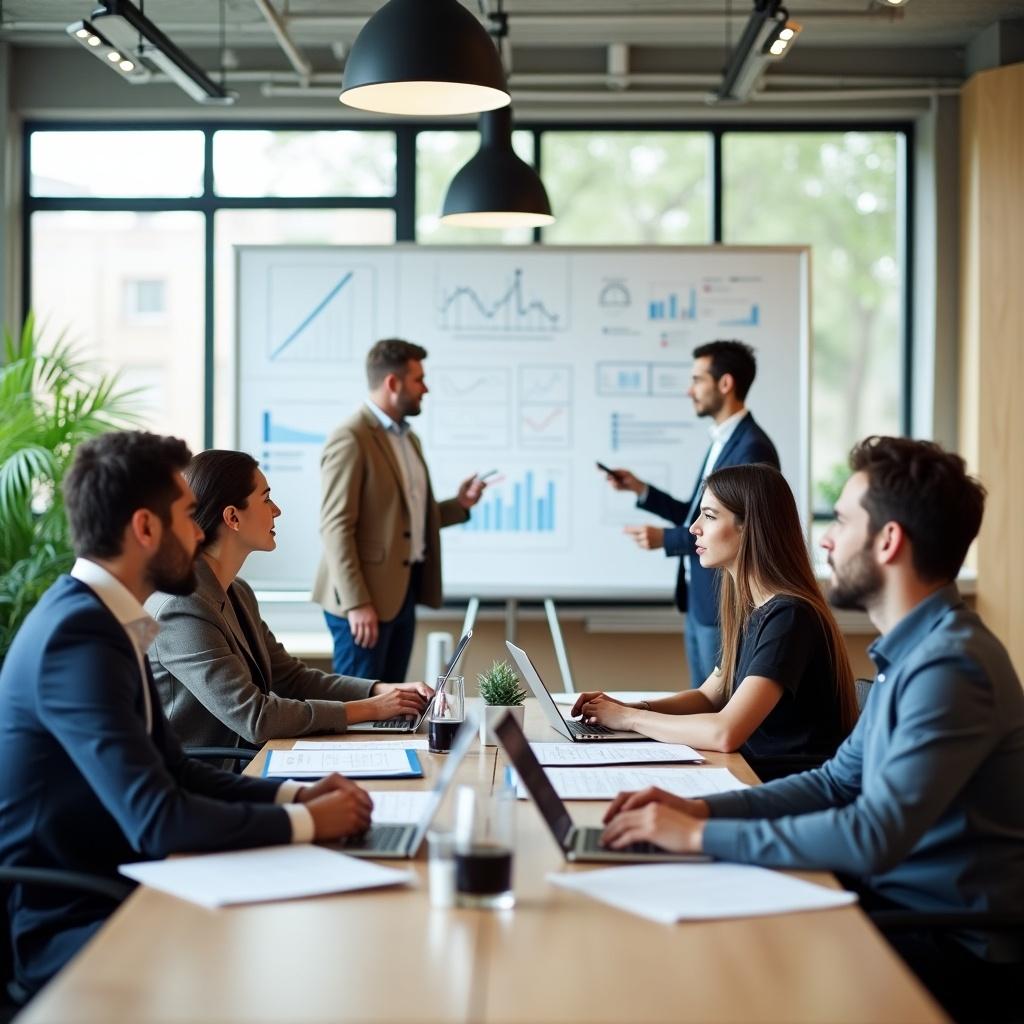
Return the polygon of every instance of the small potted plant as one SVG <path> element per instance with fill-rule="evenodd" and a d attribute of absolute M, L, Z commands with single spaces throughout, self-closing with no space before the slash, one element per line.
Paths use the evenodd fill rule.
<path fill-rule="evenodd" d="M 525 709 L 523 702 L 528 695 L 522 688 L 519 679 L 507 661 L 495 661 L 490 669 L 478 675 L 479 691 L 485 705 L 480 723 L 481 743 L 485 745 L 497 745 L 491 726 L 500 721 L 506 711 L 512 712 L 522 729 L 524 722 Z"/>

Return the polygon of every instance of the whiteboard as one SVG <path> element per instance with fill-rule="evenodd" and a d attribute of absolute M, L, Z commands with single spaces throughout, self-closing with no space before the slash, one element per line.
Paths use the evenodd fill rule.
<path fill-rule="evenodd" d="M 679 563 L 659 552 L 640 551 L 622 531 L 625 524 L 661 522 L 635 508 L 634 495 L 614 493 L 593 462 L 625 467 L 681 499 L 688 499 L 708 444 L 707 421 L 698 420 L 686 395 L 695 345 L 717 338 L 739 338 L 757 350 L 758 374 L 746 401 L 775 444 L 804 518 L 808 523 L 809 313 L 808 249 L 793 247 L 446 248 L 411 246 L 371 247 L 237 247 L 237 446 L 258 458 L 282 511 L 276 552 L 252 554 L 243 574 L 259 590 L 309 592 L 319 556 L 319 458 L 326 436 L 365 401 L 364 355 L 376 339 L 397 335 L 425 346 L 428 393 L 413 425 L 423 444 L 437 498 L 452 496 L 461 478 L 498 469 L 469 523 L 442 530 L 445 598 L 668 599 Z"/>

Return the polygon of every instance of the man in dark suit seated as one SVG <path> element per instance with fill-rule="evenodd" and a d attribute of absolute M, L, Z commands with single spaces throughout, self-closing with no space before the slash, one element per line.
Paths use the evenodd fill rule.
<path fill-rule="evenodd" d="M 668 556 L 680 556 L 675 596 L 676 606 L 686 614 L 685 643 L 692 687 L 702 686 L 717 664 L 721 650 L 715 570 L 702 568 L 695 551 L 695 539 L 688 529 L 700 513 L 699 502 L 705 478 L 715 469 L 764 462 L 779 470 L 780 465 L 775 446 L 747 409 L 744 401 L 757 372 L 753 348 L 737 340 L 717 340 L 695 347 L 691 385 L 687 392 L 697 416 L 712 418 L 711 442 L 689 499 L 681 501 L 636 477 L 629 469 L 617 468 L 607 477 L 615 489 L 632 491 L 638 495 L 637 506 L 675 524 L 670 528 L 645 525 L 625 527 L 641 548 L 652 550 L 663 548 Z"/>
<path fill-rule="evenodd" d="M 186 757 L 163 715 L 145 652 L 159 628 L 142 606 L 154 590 L 186 594 L 195 586 L 194 562 L 202 533 L 192 518 L 194 498 L 181 472 L 191 457 L 185 442 L 140 431 L 106 434 L 81 445 L 64 483 L 64 498 L 77 557 L 74 567 L 51 586 L 22 625 L 0 672 L 0 863 L 11 866 L 41 867 L 116 876 L 118 864 L 176 853 L 224 850 L 335 838 L 366 829 L 372 804 L 366 792 L 337 774 L 308 787 L 237 776 Z M 66 963 L 98 929 L 112 908 L 105 899 L 17 884 L 9 900 L 16 980 L 33 993 Z"/>

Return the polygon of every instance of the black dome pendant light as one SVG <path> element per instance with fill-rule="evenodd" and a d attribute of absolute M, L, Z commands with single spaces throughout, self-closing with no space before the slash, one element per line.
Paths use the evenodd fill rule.
<path fill-rule="evenodd" d="M 487 33 L 476 17 L 457 0 L 390 0 L 369 19 L 354 42 L 345 65 L 340 101 L 356 108 L 381 113 L 408 115 L 455 115 L 481 112 L 508 105 L 510 98 L 501 59 Z"/>

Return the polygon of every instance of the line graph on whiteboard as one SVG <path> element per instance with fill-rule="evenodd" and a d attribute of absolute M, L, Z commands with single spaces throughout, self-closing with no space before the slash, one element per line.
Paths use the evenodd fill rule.
<path fill-rule="evenodd" d="M 570 327 L 568 278 L 563 261 L 556 261 L 542 272 L 534 269 L 528 273 L 522 266 L 511 266 L 507 272 L 497 273 L 490 267 L 485 275 L 468 266 L 461 268 L 446 282 L 438 273 L 436 302 L 437 326 L 446 331 L 490 334 L 543 335 L 566 331 Z"/>

